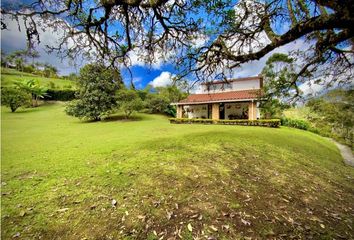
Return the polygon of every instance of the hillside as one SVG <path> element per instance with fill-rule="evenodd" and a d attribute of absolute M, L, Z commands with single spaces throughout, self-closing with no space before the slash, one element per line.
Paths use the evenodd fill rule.
<path fill-rule="evenodd" d="M 53 88 L 53 84 L 56 86 L 54 87 L 60 89 L 75 88 L 75 83 L 69 80 L 62 79 L 56 78 L 48 78 L 28 73 L 18 71 L 14 69 L 5 68 L 1 68 L 1 86 L 8 86 L 13 84 L 14 82 L 19 81 L 23 81 L 32 79 L 36 81 L 41 85 L 49 88 Z"/>
<path fill-rule="evenodd" d="M 354 169 L 344 165 L 338 150 L 333 143 L 315 134 L 300 130 L 282 127 L 278 129 L 257 127 L 209 125 L 171 125 L 163 115 L 138 114 L 133 121 L 122 120 L 119 115 L 103 122 L 81 122 L 64 114 L 64 105 L 59 103 L 21 111 L 11 114 L 8 109 L 2 108 L 2 238 L 8 239 L 15 235 L 31 239 L 159 239 L 236 239 L 240 238 L 315 239 L 353 239 Z"/>

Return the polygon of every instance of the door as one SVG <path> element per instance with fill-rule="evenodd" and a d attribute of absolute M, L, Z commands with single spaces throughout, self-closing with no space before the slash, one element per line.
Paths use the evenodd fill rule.
<path fill-rule="evenodd" d="M 219 118 L 221 119 L 225 119 L 225 107 L 224 103 L 220 103 L 219 108 Z"/>

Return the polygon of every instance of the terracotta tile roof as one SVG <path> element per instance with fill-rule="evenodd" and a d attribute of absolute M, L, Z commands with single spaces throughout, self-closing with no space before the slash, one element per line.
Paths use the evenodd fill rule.
<path fill-rule="evenodd" d="M 234 91 L 218 93 L 196 94 L 189 95 L 186 99 L 180 101 L 178 104 L 184 104 L 182 103 L 188 104 L 186 103 L 190 104 L 214 102 L 220 101 L 220 102 L 224 101 L 241 100 L 256 99 L 260 96 L 261 92 L 262 91 L 258 89 L 256 90 L 248 90 Z"/>

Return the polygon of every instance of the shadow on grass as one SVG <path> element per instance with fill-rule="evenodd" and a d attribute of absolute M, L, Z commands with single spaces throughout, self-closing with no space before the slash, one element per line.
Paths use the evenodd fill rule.
<path fill-rule="evenodd" d="M 5 108 L 8 110 L 4 111 L 10 113 L 15 114 L 23 114 L 35 112 L 43 110 L 43 107 L 49 106 L 57 104 L 57 102 L 52 101 L 46 102 L 48 101 L 40 101 L 38 106 L 34 107 L 29 106 L 27 107 L 22 107 L 18 108 L 15 112 L 11 112 L 10 108 Z"/>
<path fill-rule="evenodd" d="M 144 117 L 140 116 L 132 116 L 128 118 L 122 115 L 113 115 L 101 120 L 83 120 L 78 123 L 83 123 L 85 124 L 90 123 L 94 123 L 103 122 L 101 123 L 110 122 L 126 122 L 143 121 L 144 119 Z"/>
<path fill-rule="evenodd" d="M 120 115 L 115 115 L 111 116 L 101 121 L 105 122 L 109 122 L 118 121 L 124 122 L 139 121 L 143 120 L 143 117 L 135 115 L 134 116 L 130 116 L 129 118 L 124 117 L 126 116 Z"/>

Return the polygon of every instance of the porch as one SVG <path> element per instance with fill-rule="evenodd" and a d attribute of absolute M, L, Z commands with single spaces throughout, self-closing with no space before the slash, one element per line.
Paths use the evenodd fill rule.
<path fill-rule="evenodd" d="M 215 102 L 211 103 L 191 104 L 177 104 L 177 118 L 200 119 L 225 120 L 246 119 L 250 120 L 254 120 L 259 119 L 259 110 L 257 106 L 257 101 L 252 100 L 250 101 L 228 102 Z"/>

